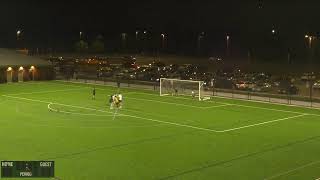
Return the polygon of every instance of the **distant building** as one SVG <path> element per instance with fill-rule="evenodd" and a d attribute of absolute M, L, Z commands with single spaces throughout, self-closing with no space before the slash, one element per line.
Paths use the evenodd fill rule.
<path fill-rule="evenodd" d="M 0 48 L 0 83 L 4 83 L 28 81 L 35 80 L 50 80 L 54 78 L 54 73 L 53 68 L 50 62 L 41 59 L 37 57 L 28 56 L 23 53 L 12 50 Z"/>

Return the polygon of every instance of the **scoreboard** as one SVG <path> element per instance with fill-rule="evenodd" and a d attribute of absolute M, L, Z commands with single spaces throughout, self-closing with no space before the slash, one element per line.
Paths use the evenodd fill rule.
<path fill-rule="evenodd" d="M 1 161 L 1 177 L 4 178 L 15 178 L 22 177 L 26 178 L 29 177 L 50 178 L 54 177 L 54 161 Z"/>

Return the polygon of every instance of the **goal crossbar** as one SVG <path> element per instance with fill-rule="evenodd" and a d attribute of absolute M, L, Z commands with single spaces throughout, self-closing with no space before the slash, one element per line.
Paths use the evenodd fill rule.
<path fill-rule="evenodd" d="M 160 96 L 172 95 L 177 95 L 192 96 L 199 99 L 200 100 L 206 100 L 210 98 L 204 96 L 204 86 L 203 88 L 204 83 L 203 81 L 191 80 L 169 79 L 171 78 L 160 78 Z"/>

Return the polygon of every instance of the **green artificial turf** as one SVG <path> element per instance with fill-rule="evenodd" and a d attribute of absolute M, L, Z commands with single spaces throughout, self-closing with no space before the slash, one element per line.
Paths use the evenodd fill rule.
<path fill-rule="evenodd" d="M 252 180 L 263 179 L 313 179 L 320 178 L 320 110 L 228 99 L 216 98 L 206 101 L 198 101 L 189 97 L 174 97 L 168 96 L 160 97 L 156 91 L 152 91 L 124 88 L 120 90 L 124 97 L 124 106 L 115 114 L 115 110 L 109 110 L 108 99 L 110 95 L 117 92 L 116 88 L 112 87 L 96 85 L 96 99 L 92 100 L 91 93 L 93 85 L 52 81 L 50 82 L 35 82 L 4 84 L 0 84 L 0 160 L 55 160 L 55 176 L 63 180 L 105 180 L 184 179 L 192 180 L 223 179 Z"/>

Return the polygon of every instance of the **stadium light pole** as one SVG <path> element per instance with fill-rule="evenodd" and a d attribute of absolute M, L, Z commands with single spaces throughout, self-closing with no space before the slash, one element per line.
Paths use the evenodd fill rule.
<path fill-rule="evenodd" d="M 127 45 L 127 33 L 121 33 L 121 37 L 123 49 L 126 49 Z"/>
<path fill-rule="evenodd" d="M 161 34 L 162 40 L 162 49 L 166 48 L 165 47 L 165 39 L 166 35 L 163 33 Z"/>
<path fill-rule="evenodd" d="M 144 30 L 143 33 L 144 34 L 143 37 L 143 46 L 142 44 L 143 48 L 143 51 L 147 51 L 148 47 L 148 43 L 147 40 L 148 42 L 147 36 L 147 32 L 148 34 L 147 30 Z"/>
<path fill-rule="evenodd" d="M 138 37 L 139 31 L 136 31 L 135 34 L 136 41 L 138 41 Z"/>
<path fill-rule="evenodd" d="M 201 42 L 204 37 L 205 33 L 206 32 L 201 32 L 198 36 L 197 42 L 198 44 L 198 50 L 200 54 L 201 49 L 202 45 L 201 47 Z"/>
<path fill-rule="evenodd" d="M 228 35 L 226 35 L 226 49 L 227 57 L 229 54 L 229 46 L 230 36 Z"/>
<path fill-rule="evenodd" d="M 306 34 L 305 37 L 305 38 L 308 42 L 308 46 L 309 50 L 308 51 L 309 56 L 309 60 L 311 63 L 314 59 L 313 58 L 314 54 L 313 41 L 316 40 L 316 37 L 311 35 Z"/>
<path fill-rule="evenodd" d="M 136 51 L 137 53 L 139 48 L 138 45 L 139 47 L 138 38 L 139 32 L 137 29 L 135 32 L 135 43 L 136 47 Z"/>
<path fill-rule="evenodd" d="M 21 40 L 22 30 L 18 29 L 16 32 L 16 48 L 19 48 L 20 40 Z"/>
<path fill-rule="evenodd" d="M 21 30 L 18 30 L 16 33 L 17 40 L 19 40 L 21 34 Z"/>

